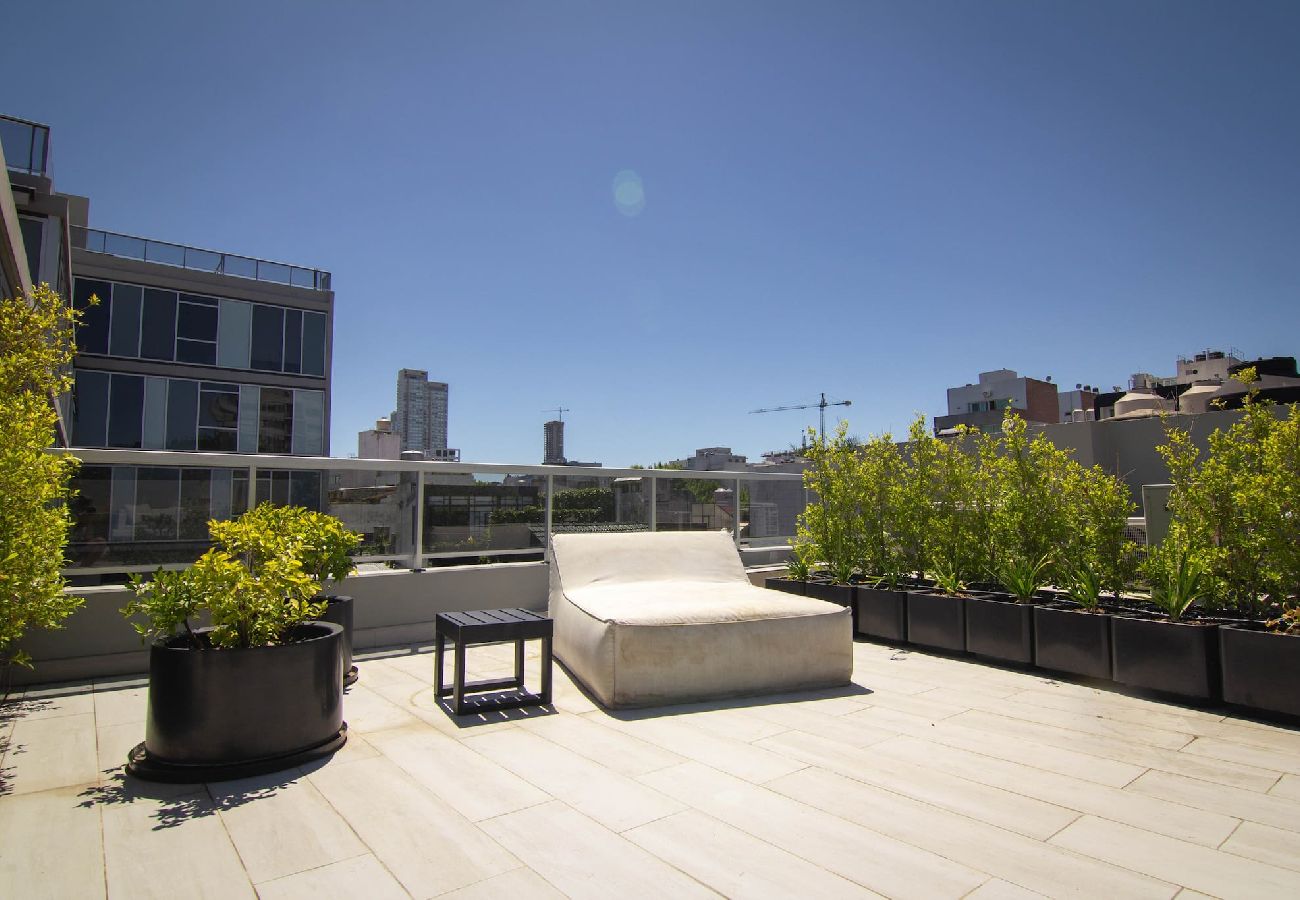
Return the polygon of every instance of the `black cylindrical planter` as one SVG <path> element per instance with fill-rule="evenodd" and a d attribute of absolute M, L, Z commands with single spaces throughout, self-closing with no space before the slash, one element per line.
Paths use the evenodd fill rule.
<path fill-rule="evenodd" d="M 856 594 L 857 612 L 857 633 L 876 639 L 900 643 L 907 641 L 907 592 L 858 585 Z"/>
<path fill-rule="evenodd" d="M 1111 617 L 1104 613 L 1092 613 L 1079 609 L 1060 606 L 1035 606 L 1034 611 L 1035 653 L 1036 666 L 1046 669 L 1097 678 L 1112 679 Z"/>
<path fill-rule="evenodd" d="M 346 726 L 342 718 L 342 627 L 334 623 L 310 622 L 299 626 L 292 643 L 245 649 L 191 649 L 182 637 L 155 642 L 150 648 L 150 676 L 145 741 L 130 753 L 127 769 L 131 774 L 151 780 L 190 783 L 238 778 L 285 769 L 336 751 L 346 740 Z"/>
<path fill-rule="evenodd" d="M 1217 700 L 1220 692 L 1219 651 L 1216 625 L 1165 621 L 1115 615 L 1112 620 L 1113 676 L 1116 681 L 1133 686 L 1204 700 Z"/>
<path fill-rule="evenodd" d="M 342 649 L 344 661 L 342 670 L 344 674 L 344 686 L 353 685 L 359 676 L 358 669 L 353 663 L 353 598 L 349 596 L 328 596 L 323 598 L 327 603 L 327 608 L 319 620 L 339 624 L 344 630 Z"/>
<path fill-rule="evenodd" d="M 998 599 L 971 597 L 966 600 L 965 615 L 966 651 L 993 660 L 1029 665 L 1034 662 L 1033 605 Z"/>
<path fill-rule="evenodd" d="M 765 587 L 771 589 L 802 596 L 806 593 L 805 589 L 806 581 L 784 577 L 768 577 L 765 582 Z"/>
<path fill-rule="evenodd" d="M 1218 630 L 1219 644 L 1221 652 L 1223 698 L 1225 702 L 1264 712 L 1300 717 L 1300 636 L 1273 632 L 1234 625 L 1221 625 Z"/>
<path fill-rule="evenodd" d="M 919 591 L 906 593 L 907 635 L 909 643 L 962 653 L 966 650 L 965 633 L 965 608 L 966 598 L 939 593 Z"/>

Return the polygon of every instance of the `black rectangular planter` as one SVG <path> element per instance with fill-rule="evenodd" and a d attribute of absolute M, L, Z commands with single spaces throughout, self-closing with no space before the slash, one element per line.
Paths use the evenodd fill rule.
<path fill-rule="evenodd" d="M 908 592 L 906 605 L 907 611 L 907 634 L 909 643 L 956 652 L 966 651 L 965 606 L 966 598 L 931 592 Z"/>
<path fill-rule="evenodd" d="M 1036 665 L 1045 669 L 1097 678 L 1112 679 L 1112 665 L 1111 616 L 1104 613 L 1091 613 L 1073 608 L 1046 606 L 1035 606 L 1034 612 L 1035 653 Z"/>
<path fill-rule="evenodd" d="M 1221 653 L 1223 698 L 1225 702 L 1264 712 L 1300 717 L 1300 636 L 1227 625 L 1218 628 L 1219 646 Z"/>
<path fill-rule="evenodd" d="M 853 625 L 853 629 L 856 633 L 857 623 L 857 612 L 855 598 L 857 589 L 856 585 L 835 584 L 827 581 L 819 581 L 814 580 L 806 582 L 806 596 L 850 608 Z"/>
<path fill-rule="evenodd" d="M 1116 615 L 1112 621 L 1113 676 L 1116 681 L 1129 685 L 1204 700 L 1217 700 L 1220 690 L 1218 628 L 1214 625 L 1179 623 Z"/>
<path fill-rule="evenodd" d="M 857 633 L 873 638 L 901 643 L 907 641 L 907 592 L 861 586 L 857 587 Z"/>
<path fill-rule="evenodd" d="M 966 599 L 965 618 L 966 650 L 981 657 L 1032 666 L 1034 660 L 1033 605 L 998 599 L 972 597 Z"/>
<path fill-rule="evenodd" d="M 801 580 L 793 579 L 785 577 L 768 577 L 765 582 L 766 588 L 803 596 L 806 595 L 806 582 Z"/>

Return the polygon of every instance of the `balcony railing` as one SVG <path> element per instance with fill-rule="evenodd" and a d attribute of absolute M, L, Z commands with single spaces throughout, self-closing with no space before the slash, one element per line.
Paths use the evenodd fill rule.
<path fill-rule="evenodd" d="M 438 462 L 75 448 L 67 451 L 81 460 L 66 575 L 115 579 L 126 573 L 185 567 L 208 548 L 207 521 L 232 517 L 263 500 L 311 507 L 330 513 L 364 536 L 354 561 L 403 568 L 540 559 L 554 531 L 729 530 L 742 548 L 780 547 L 788 543 L 807 498 L 800 474 Z"/>
<path fill-rule="evenodd" d="M 331 289 L 331 274 L 326 271 L 106 231 L 75 226 L 71 229 L 73 248 L 104 254 L 182 268 L 322 291 Z"/>
<path fill-rule="evenodd" d="M 49 129 L 46 125 L 12 117 L 0 115 L 0 144 L 3 148 L 7 169 L 28 174 L 44 176 L 47 170 L 49 149 Z"/>

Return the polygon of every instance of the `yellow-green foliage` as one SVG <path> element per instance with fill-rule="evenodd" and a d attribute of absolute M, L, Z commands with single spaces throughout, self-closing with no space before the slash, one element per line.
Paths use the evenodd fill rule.
<path fill-rule="evenodd" d="M 70 479 L 76 469 L 76 458 L 46 452 L 55 440 L 57 416 L 51 400 L 71 388 L 70 367 L 74 352 L 72 329 L 78 314 L 44 283 L 27 295 L 0 301 L 0 549 L 0 659 L 29 665 L 26 655 L 10 649 L 28 628 L 56 628 L 83 600 L 65 594 L 61 572 L 71 519 L 65 502 L 71 497 Z"/>
<path fill-rule="evenodd" d="M 822 564 L 835 581 L 846 583 L 859 564 L 862 555 L 863 525 L 860 514 L 862 487 L 858 471 L 857 443 L 847 436 L 847 424 L 841 423 L 831 439 L 810 429 L 811 442 L 806 451 L 808 465 L 804 472 L 804 486 L 814 493 L 814 498 L 800 517 L 794 552 L 803 559 Z"/>
<path fill-rule="evenodd" d="M 1207 601 L 1254 614 L 1272 608 L 1286 627 L 1300 627 L 1297 596 L 1300 592 L 1300 408 L 1295 404 L 1281 417 L 1252 390 L 1245 400 L 1241 418 L 1227 429 L 1217 429 L 1208 437 L 1208 452 L 1202 455 L 1186 429 L 1166 428 L 1166 443 L 1159 448 L 1169 467 L 1173 486 L 1169 502 L 1173 516 L 1166 544 L 1205 571 L 1209 584 Z M 1146 571 L 1152 583 L 1170 578 L 1170 561 L 1178 557 L 1171 552 L 1154 556 Z M 1255 369 L 1249 367 L 1234 377 L 1249 385 L 1256 380 Z"/>

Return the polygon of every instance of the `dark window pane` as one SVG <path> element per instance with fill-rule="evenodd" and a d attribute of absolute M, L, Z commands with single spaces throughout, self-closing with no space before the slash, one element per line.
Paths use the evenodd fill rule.
<path fill-rule="evenodd" d="M 302 344 L 302 312 L 298 310 L 285 310 L 285 331 L 284 372 L 299 373 L 301 368 L 300 364 Z"/>
<path fill-rule="evenodd" d="M 199 426 L 234 429 L 238 426 L 239 393 L 237 386 L 203 383 L 200 396 L 199 417 Z"/>
<path fill-rule="evenodd" d="M 140 323 L 142 296 L 142 288 L 133 285 L 115 284 L 113 289 L 109 351 L 110 355 L 134 358 L 139 355 Z"/>
<path fill-rule="evenodd" d="M 108 541 L 111 494 L 111 469 L 106 466 L 82 466 L 72 481 L 76 494 L 71 501 L 73 525 L 69 540 L 69 564 L 73 566 L 93 565 L 104 552 L 104 542 Z"/>
<path fill-rule="evenodd" d="M 217 337 L 217 326 L 218 318 L 216 301 L 202 300 L 191 295 L 181 295 L 181 301 L 178 306 L 177 329 L 177 337 L 216 342 Z"/>
<path fill-rule="evenodd" d="M 206 469 L 181 469 L 179 538 L 183 540 L 205 540 L 208 536 L 207 523 L 210 517 L 211 481 L 211 471 Z"/>
<path fill-rule="evenodd" d="M 168 450 L 195 450 L 198 399 L 198 382 L 175 379 L 169 382 L 167 413 L 166 446 Z"/>
<path fill-rule="evenodd" d="M 216 343 L 212 342 L 177 339 L 176 344 L 176 361 L 209 365 L 216 365 Z"/>
<path fill-rule="evenodd" d="M 251 368 L 263 370 L 281 371 L 283 358 L 283 308 L 255 305 L 253 314 L 251 353 Z"/>
<path fill-rule="evenodd" d="M 198 451 L 217 452 L 228 452 L 233 453 L 237 451 L 237 431 L 204 427 L 198 427 L 197 446 Z"/>
<path fill-rule="evenodd" d="M 260 393 L 260 414 L 258 446 L 258 453 L 291 453 L 292 404 L 292 391 L 268 387 L 262 387 Z"/>
<path fill-rule="evenodd" d="M 176 540 L 177 534 L 179 503 L 179 468 L 166 468 L 139 467 L 137 474 L 135 520 L 135 540 Z"/>
<path fill-rule="evenodd" d="M 231 517 L 236 517 L 248 510 L 248 472 L 241 470 L 236 470 L 232 472 L 231 485 L 231 504 L 230 513 Z"/>
<path fill-rule="evenodd" d="M 325 314 L 308 312 L 303 314 L 302 361 L 301 374 L 324 376 L 325 372 Z"/>
<path fill-rule="evenodd" d="M 103 372 L 80 370 L 75 373 L 73 427 L 73 445 L 83 447 L 105 447 L 107 440 L 107 423 L 109 375 Z"/>
<path fill-rule="evenodd" d="M 145 289 L 141 334 L 141 357 L 150 359 L 173 360 L 175 352 L 176 296 L 174 292 L 151 289 Z"/>
<path fill-rule="evenodd" d="M 139 449 L 142 445 L 142 428 L 144 393 L 144 379 L 139 376 L 115 374 L 111 376 L 109 398 L 108 436 L 107 445 L 114 448 Z"/>
<path fill-rule="evenodd" d="M 40 263 L 45 220 L 22 216 L 19 220 L 20 229 L 26 253 L 30 278 L 34 286 L 42 281 L 40 269 Z"/>
<path fill-rule="evenodd" d="M 305 507 L 314 510 L 319 510 L 321 498 L 321 476 L 319 472 L 311 471 L 291 471 L 290 476 L 290 505 Z"/>
<path fill-rule="evenodd" d="M 76 335 L 77 352 L 106 354 L 108 351 L 111 285 L 107 282 L 76 278 L 74 286 L 74 306 L 82 312 L 82 319 Z M 93 294 L 99 298 L 98 305 L 90 306 L 90 298 Z"/>

